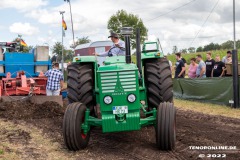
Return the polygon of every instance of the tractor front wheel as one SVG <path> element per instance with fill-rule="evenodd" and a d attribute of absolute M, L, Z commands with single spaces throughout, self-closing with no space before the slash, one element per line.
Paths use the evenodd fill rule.
<path fill-rule="evenodd" d="M 82 64 L 78 63 L 74 63 L 70 65 L 69 64 L 68 69 L 67 85 L 68 91 L 68 97 L 69 103 L 80 102 L 84 103 L 91 111 L 93 111 L 93 107 L 95 104 L 93 93 L 94 85 L 94 77 L 93 66 L 92 64 L 84 63 Z"/>
<path fill-rule="evenodd" d="M 175 109 L 173 105 L 173 103 L 165 102 L 164 103 L 160 103 L 160 104 L 157 110 L 157 115 L 156 132 L 156 139 L 157 147 L 162 150 L 173 150 L 175 146 L 176 136 L 176 114 Z"/>
<path fill-rule="evenodd" d="M 152 110 L 153 108 L 157 108 L 160 103 L 163 102 L 172 102 L 173 100 L 173 84 L 171 75 L 171 71 L 168 60 L 164 59 L 165 58 L 161 58 L 159 59 L 150 59 L 145 62 L 145 72 L 145 83 L 147 91 L 148 107 L 149 110 Z"/>
<path fill-rule="evenodd" d="M 90 136 L 90 132 L 89 132 L 86 134 L 85 135 L 82 129 L 82 124 L 84 124 L 84 120 L 85 115 L 86 107 L 83 103 L 77 102 L 69 104 L 65 112 L 63 122 L 63 136 L 65 144 L 69 150 L 75 151 L 86 148 L 86 147 L 88 144 Z"/>

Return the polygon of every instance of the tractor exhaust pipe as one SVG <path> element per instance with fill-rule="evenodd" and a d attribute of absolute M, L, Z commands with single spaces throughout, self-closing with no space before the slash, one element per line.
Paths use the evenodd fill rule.
<path fill-rule="evenodd" d="M 134 30 L 130 27 L 125 27 L 121 28 L 121 33 L 125 38 L 125 42 L 126 56 L 126 62 L 127 64 L 131 63 L 131 50 L 130 39 L 130 35 L 132 35 L 133 31 Z"/>
<path fill-rule="evenodd" d="M 125 35 L 125 41 L 126 55 L 126 62 L 127 64 L 131 63 L 131 54 L 130 41 L 130 36 L 129 35 Z"/>
<path fill-rule="evenodd" d="M 142 71 L 141 58 L 141 49 L 140 42 L 141 44 L 140 39 L 140 30 L 141 29 L 137 28 L 136 35 L 136 59 L 137 65 L 140 75 L 142 75 Z"/>

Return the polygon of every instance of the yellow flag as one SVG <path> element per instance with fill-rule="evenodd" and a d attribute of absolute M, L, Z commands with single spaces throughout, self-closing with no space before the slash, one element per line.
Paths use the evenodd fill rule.
<path fill-rule="evenodd" d="M 27 45 L 24 41 L 24 40 L 21 39 L 20 42 L 21 45 L 25 47 L 27 47 Z"/>
<path fill-rule="evenodd" d="M 64 30 L 67 30 L 67 26 L 65 21 L 63 19 L 62 22 L 62 26 Z"/>

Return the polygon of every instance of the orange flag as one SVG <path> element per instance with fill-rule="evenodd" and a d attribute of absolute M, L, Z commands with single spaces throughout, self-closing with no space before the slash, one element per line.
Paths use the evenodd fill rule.
<path fill-rule="evenodd" d="M 21 45 L 25 47 L 28 45 L 24 42 L 25 41 L 21 39 L 20 42 Z"/>
<path fill-rule="evenodd" d="M 64 30 L 67 30 L 67 26 L 65 21 L 63 19 L 62 22 L 62 26 Z"/>

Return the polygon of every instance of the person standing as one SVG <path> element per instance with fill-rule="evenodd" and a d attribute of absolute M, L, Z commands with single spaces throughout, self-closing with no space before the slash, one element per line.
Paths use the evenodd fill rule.
<path fill-rule="evenodd" d="M 196 71 L 197 78 L 206 78 L 206 65 L 202 59 L 202 57 L 200 54 L 196 56 L 198 57 L 196 58 L 199 63 Z"/>
<path fill-rule="evenodd" d="M 186 59 L 182 57 L 182 54 L 180 52 L 181 58 L 181 59 L 183 62 L 185 67 L 187 67 Z M 186 71 L 184 71 L 184 78 L 186 74 Z"/>
<path fill-rule="evenodd" d="M 192 78 L 196 78 L 196 72 L 198 65 L 196 62 L 196 58 L 191 58 L 191 62 L 189 66 L 188 75 L 188 77 L 194 79 Z"/>
<path fill-rule="evenodd" d="M 212 70 L 212 77 L 222 77 L 224 74 L 225 68 L 225 64 L 221 61 L 220 60 L 220 55 L 216 55 L 215 59 L 216 61 L 213 69 Z"/>
<path fill-rule="evenodd" d="M 206 56 L 207 58 L 206 62 L 205 60 L 206 68 L 206 77 L 211 77 L 213 66 L 214 68 L 215 61 L 216 60 L 212 59 L 211 55 L 212 57 L 212 53 L 211 52 L 207 52 Z"/>
<path fill-rule="evenodd" d="M 46 92 L 47 96 L 53 96 L 60 95 L 60 92 L 63 87 L 63 75 L 61 71 L 59 69 L 59 63 L 55 63 L 53 66 L 53 69 L 48 70 L 45 74 L 46 77 L 48 78 L 47 83 Z"/>
<path fill-rule="evenodd" d="M 185 65 L 181 58 L 181 54 L 179 53 L 174 54 L 176 55 L 176 59 L 177 61 L 175 65 L 176 65 L 175 68 L 175 78 L 184 78 L 185 74 L 184 76 L 185 69 Z"/>
<path fill-rule="evenodd" d="M 231 51 L 227 51 L 227 55 L 222 58 L 222 62 L 225 64 L 230 63 L 232 63 L 232 52 Z"/>
<path fill-rule="evenodd" d="M 119 37 L 119 35 L 117 33 L 111 32 L 109 37 L 107 37 L 112 39 L 110 40 L 114 43 L 113 44 L 109 50 L 105 52 L 99 53 L 92 53 L 96 56 L 100 56 L 103 57 L 107 56 L 111 57 L 112 56 L 125 56 L 125 42 L 120 40 Z"/>

